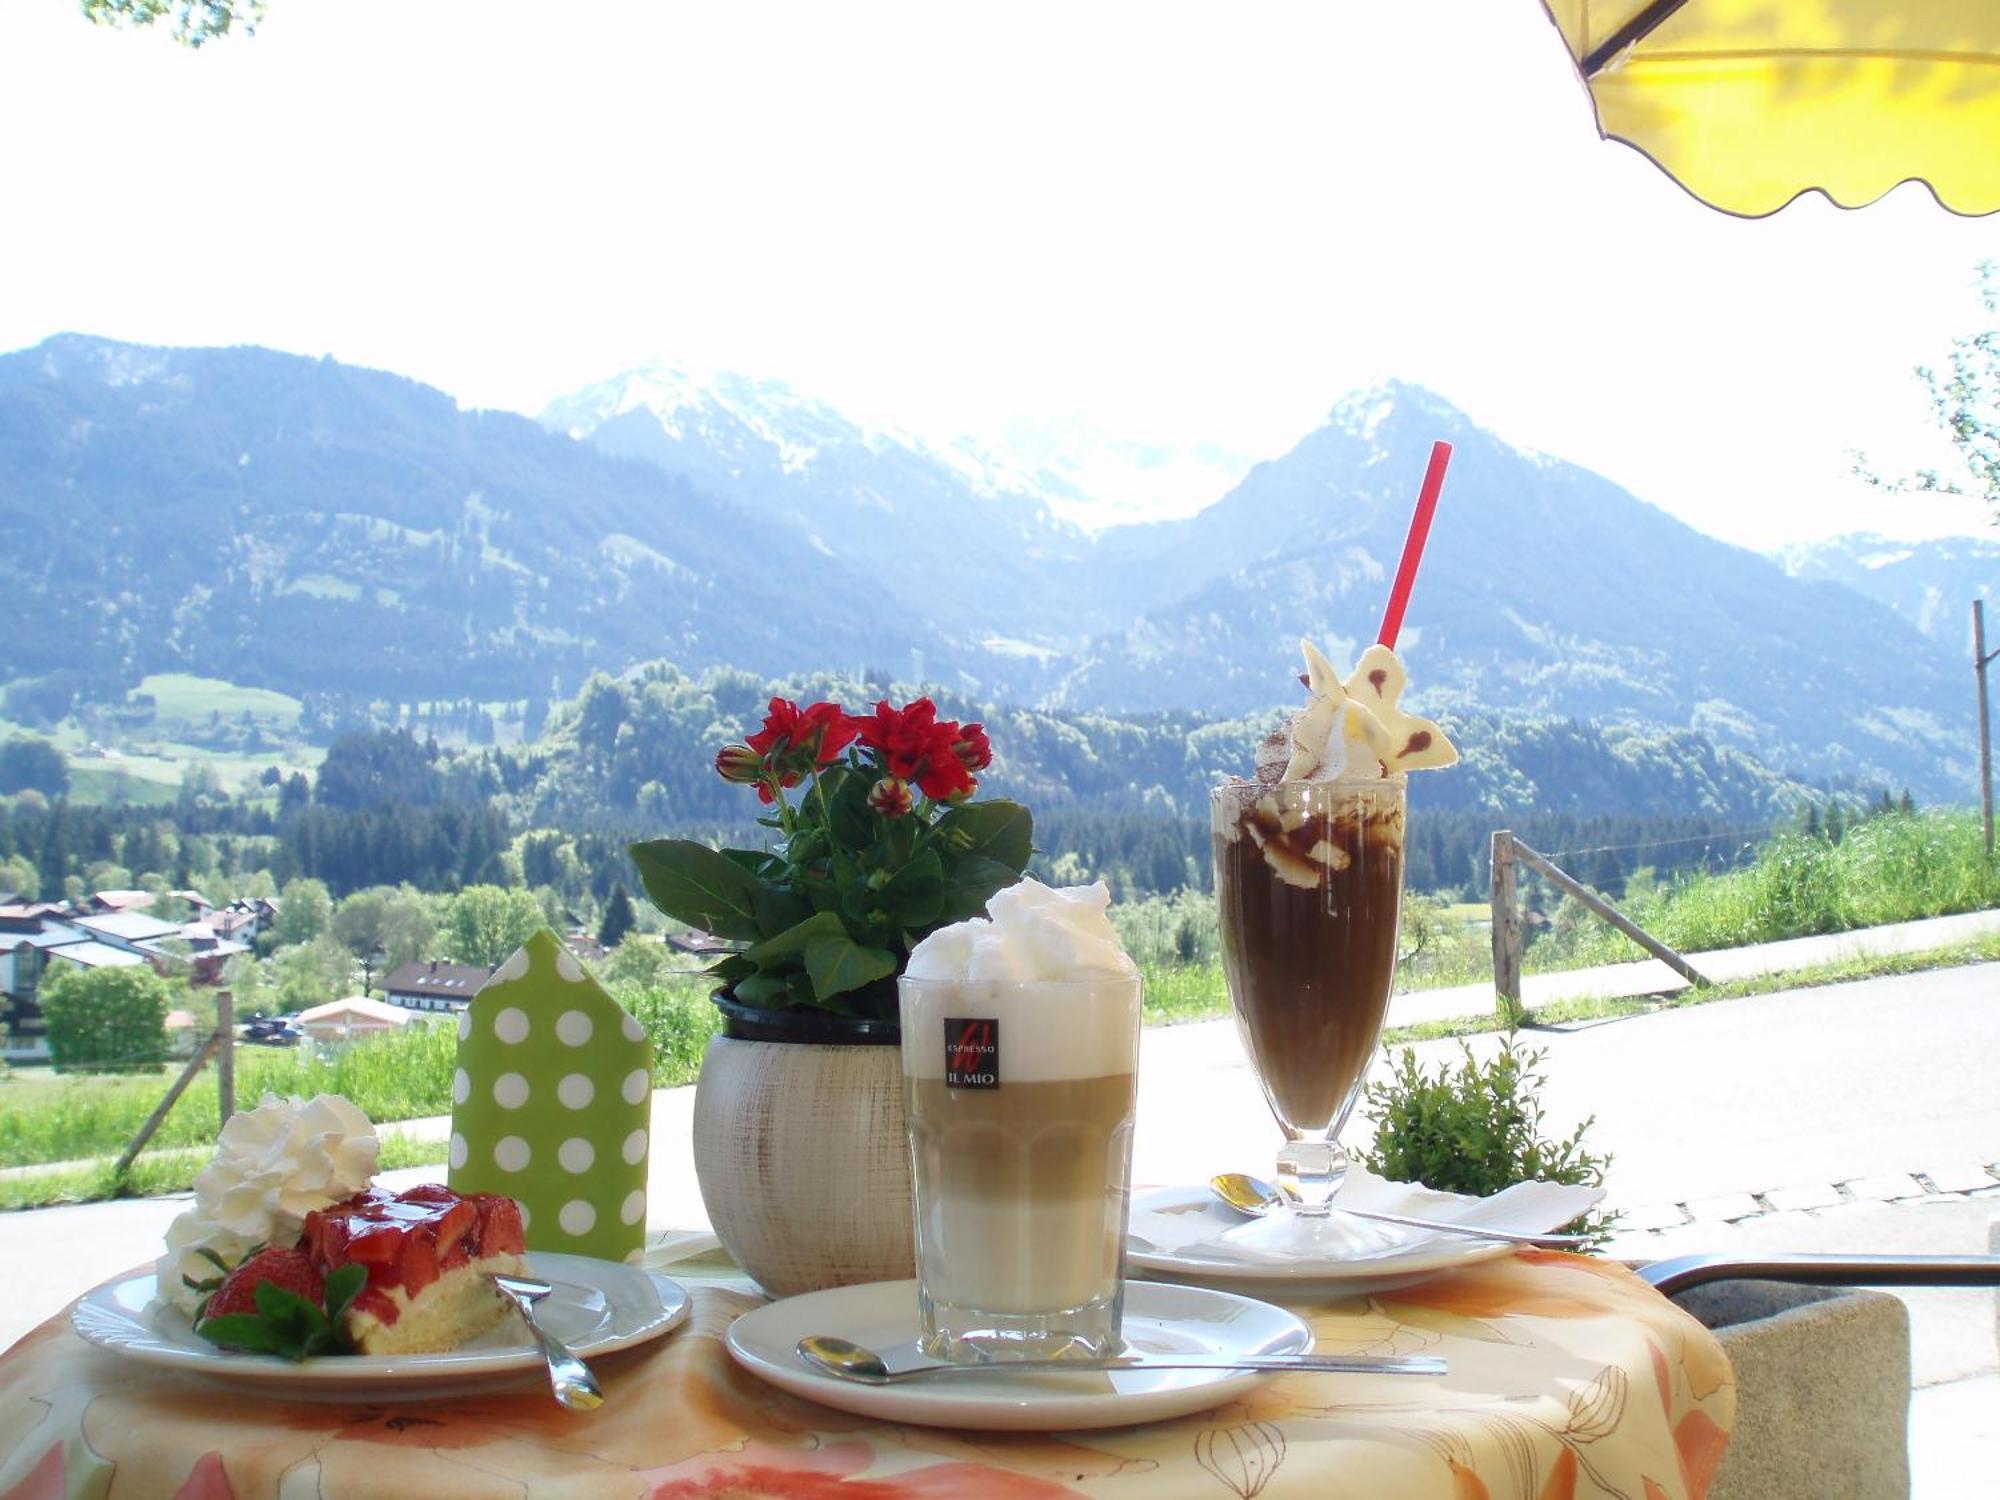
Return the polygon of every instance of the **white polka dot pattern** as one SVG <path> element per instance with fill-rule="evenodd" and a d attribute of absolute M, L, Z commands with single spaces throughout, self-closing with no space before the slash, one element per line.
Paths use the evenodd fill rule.
<path fill-rule="evenodd" d="M 505 1109 L 519 1109 L 527 1103 L 530 1091 L 528 1081 L 520 1073 L 508 1072 L 497 1077 L 493 1085 L 493 1095 L 495 1102 Z"/>
<path fill-rule="evenodd" d="M 622 1018 L 621 1029 L 626 1040 L 636 1043 L 644 1041 L 646 1036 L 644 1028 L 635 1017 L 628 1013 Z"/>
<path fill-rule="evenodd" d="M 650 1090 L 650 1075 L 645 1069 L 635 1069 L 626 1076 L 621 1088 L 622 1096 L 628 1104 L 636 1105 L 644 1101 Z"/>
<path fill-rule="evenodd" d="M 465 1166 L 469 1156 L 468 1142 L 462 1134 L 454 1133 L 450 1138 L 448 1158 L 449 1165 L 454 1171 Z"/>
<path fill-rule="evenodd" d="M 567 1011 L 556 1022 L 556 1035 L 563 1044 L 572 1047 L 582 1047 L 588 1042 L 592 1034 L 593 1027 L 589 1016 L 580 1011 Z"/>
<path fill-rule="evenodd" d="M 457 1023 L 457 1033 L 460 1041 L 468 1040 L 472 1034 L 472 1017 L 469 1009 L 460 1012 Z"/>
<path fill-rule="evenodd" d="M 555 958 L 555 965 L 558 975 L 563 979 L 573 983 L 585 982 L 587 976 L 581 965 L 566 948 L 558 948 Z"/>
<path fill-rule="evenodd" d="M 566 1108 L 577 1111 L 586 1108 L 591 1104 L 595 1094 L 594 1085 L 588 1076 L 580 1073 L 571 1073 L 561 1078 L 557 1090 L 559 1101 Z"/>
<path fill-rule="evenodd" d="M 621 1154 L 625 1163 L 629 1165 L 637 1165 L 644 1159 L 648 1145 L 648 1132 L 644 1129 L 636 1129 L 627 1135 L 622 1145 Z"/>
<path fill-rule="evenodd" d="M 646 1208 L 646 1194 L 644 1189 L 635 1189 L 624 1198 L 620 1213 L 621 1221 L 628 1226 L 637 1224 L 643 1220 Z"/>
<path fill-rule="evenodd" d="M 470 1074 L 462 1067 L 455 1070 L 452 1089 L 452 1098 L 455 1105 L 463 1105 L 469 1100 L 472 1088 Z"/>
<path fill-rule="evenodd" d="M 501 1138 L 495 1145 L 493 1154 L 495 1163 L 501 1170 L 512 1173 L 524 1171 L 529 1165 L 532 1153 L 528 1142 L 520 1136 L 511 1135 Z"/>
<path fill-rule="evenodd" d="M 500 1010 L 494 1019 L 493 1027 L 496 1037 L 502 1042 L 509 1045 L 517 1045 L 526 1041 L 530 1030 L 529 1016 L 521 1008 L 511 1006 Z"/>
<path fill-rule="evenodd" d="M 589 1170 L 595 1159 L 595 1148 L 589 1141 L 580 1137 L 573 1137 L 563 1141 L 558 1150 L 558 1161 L 565 1171 L 574 1174 L 581 1174 Z"/>
<path fill-rule="evenodd" d="M 596 1224 L 596 1210 L 589 1202 L 579 1199 L 573 1199 L 563 1204 L 558 1215 L 558 1221 L 563 1231 L 572 1236 L 581 1236 L 588 1233 Z"/>
<path fill-rule="evenodd" d="M 523 978 L 529 973 L 530 959 L 527 949 L 523 948 L 518 950 L 505 961 L 493 974 L 488 981 L 489 986 Z"/>

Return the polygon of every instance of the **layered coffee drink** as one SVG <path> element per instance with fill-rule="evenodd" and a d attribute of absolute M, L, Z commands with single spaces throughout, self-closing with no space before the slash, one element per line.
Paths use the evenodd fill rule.
<path fill-rule="evenodd" d="M 1118 1348 L 1136 1080 L 1141 982 L 1109 928 L 1104 887 L 1054 892 L 1031 881 L 995 895 L 992 919 L 945 929 L 919 946 L 900 985 L 905 1096 L 914 1173 L 921 1341 L 932 1356 L 958 1360 L 1104 1355 Z"/>
<path fill-rule="evenodd" d="M 1450 765 L 1458 754 L 1439 727 L 1400 708 L 1404 669 L 1387 647 L 1370 646 L 1345 682 L 1312 644 L 1303 642 L 1309 702 L 1259 747 L 1255 778 L 1216 787 L 1211 804 L 1219 924 L 1225 974 L 1241 1037 L 1286 1142 L 1278 1158 L 1279 1181 L 1295 1195 L 1295 1205 L 1231 1236 L 1249 1247 L 1284 1256 L 1341 1257 L 1371 1253 L 1393 1242 L 1392 1232 L 1335 1211 L 1334 1202 L 1347 1166 L 1337 1138 L 1353 1107 L 1383 1027 L 1393 988 L 1403 879 L 1405 771 Z"/>

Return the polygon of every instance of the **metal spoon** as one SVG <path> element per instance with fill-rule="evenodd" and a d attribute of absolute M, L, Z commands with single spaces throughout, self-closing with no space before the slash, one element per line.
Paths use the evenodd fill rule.
<path fill-rule="evenodd" d="M 1013 1371 L 1226 1370 L 1442 1375 L 1447 1372 L 1445 1360 L 1432 1356 L 1386 1357 L 1299 1354 L 1246 1357 L 1144 1354 L 1097 1359 L 1042 1358 L 997 1360 L 983 1363 L 927 1363 L 891 1370 L 876 1352 L 833 1335 L 808 1335 L 799 1341 L 796 1350 L 804 1362 L 826 1374 L 878 1386 L 942 1374 L 1002 1374 Z"/>
<path fill-rule="evenodd" d="M 1339 1211 L 1364 1219 L 1404 1226 L 1546 1248 L 1565 1249 L 1587 1244 L 1587 1237 L 1554 1233 L 1525 1234 L 1460 1223 L 1424 1219 L 1353 1208 L 1340 1203 Z M 1247 1216 L 1260 1217 L 1291 1200 L 1278 1188 L 1246 1173 L 1219 1173 L 1210 1179 L 1210 1189 L 1225 1205 Z"/>
<path fill-rule="evenodd" d="M 554 1399 L 565 1408 L 578 1411 L 594 1410 L 603 1404 L 604 1396 L 601 1386 L 581 1359 L 541 1327 L 534 1313 L 534 1304 L 554 1291 L 550 1283 L 530 1278 L 496 1274 L 491 1278 L 495 1286 L 517 1309 L 528 1329 L 540 1345 Z"/>

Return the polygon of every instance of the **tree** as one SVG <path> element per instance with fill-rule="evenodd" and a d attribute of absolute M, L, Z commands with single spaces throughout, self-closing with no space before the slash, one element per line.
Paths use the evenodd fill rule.
<path fill-rule="evenodd" d="M 1934 419 L 1956 451 L 1960 472 L 1954 475 L 1926 469 L 1899 479 L 1884 478 L 1870 471 L 1865 455 L 1855 454 L 1857 472 L 1871 482 L 1891 490 L 1956 494 L 1983 500 L 2000 523 L 2000 325 L 1954 338 L 1947 352 L 1945 371 L 1920 366 L 1915 373 L 1929 395 Z M 1987 260 L 1977 265 L 1977 293 L 1988 319 L 2000 321 L 2000 262 Z"/>
<path fill-rule="evenodd" d="M 32 789 L 57 798 L 69 792 L 70 780 L 66 759 L 50 741 L 32 737 L 13 737 L 0 746 L 0 796 Z"/>
<path fill-rule="evenodd" d="M 301 877 L 287 882 L 282 891 L 274 932 L 279 946 L 289 946 L 311 942 L 327 930 L 333 914 L 332 900 L 326 884 L 320 880 Z"/>
<path fill-rule="evenodd" d="M 270 960 L 278 998 L 287 1011 L 297 1011 L 357 992 L 354 957 L 331 933 L 322 933 L 309 942 L 280 949 Z"/>
<path fill-rule="evenodd" d="M 546 924 L 540 904 L 529 891 L 486 885 L 472 885 L 451 898 L 445 912 L 443 935 L 452 957 L 462 963 L 496 966 L 502 962 Z"/>
<path fill-rule="evenodd" d="M 407 884 L 399 887 L 377 886 L 358 891 L 342 900 L 333 914 L 332 928 L 334 935 L 356 958 L 365 957 L 379 947 L 384 955 L 379 967 L 389 969 L 427 957 L 435 950 L 437 924 L 433 900 Z"/>
<path fill-rule="evenodd" d="M 633 905 L 622 882 L 615 886 L 599 929 L 598 940 L 601 946 L 607 949 L 616 947 L 632 929 L 636 922 Z"/>
<path fill-rule="evenodd" d="M 165 1018 L 177 988 L 143 965 L 115 968 L 85 969 L 60 964 L 49 973 L 38 990 L 56 1070 L 143 1070 L 157 1065 L 166 1058 Z"/>
<path fill-rule="evenodd" d="M 80 0 L 83 14 L 95 24 L 123 27 L 147 27 L 171 16 L 175 39 L 193 49 L 228 34 L 234 29 L 251 36 L 265 14 L 265 0 Z"/>

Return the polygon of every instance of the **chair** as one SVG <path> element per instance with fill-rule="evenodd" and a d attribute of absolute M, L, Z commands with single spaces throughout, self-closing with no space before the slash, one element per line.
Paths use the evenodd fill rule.
<path fill-rule="evenodd" d="M 1896 1298 L 1858 1287 L 2000 1287 L 2000 1256 L 1908 1256 L 1833 1254 L 1791 1254 L 1742 1259 L 1719 1255 L 1684 1255 L 1637 1267 L 1638 1274 L 1713 1330 L 1730 1358 L 1738 1389 L 1737 1424 L 1708 1500 L 1762 1500 L 1839 1495 L 1857 1500 L 1901 1500 L 1909 1495 L 1908 1412 L 1910 1389 L 1910 1341 L 1907 1308 Z"/>

